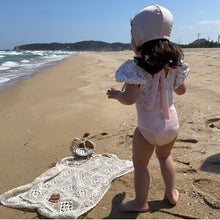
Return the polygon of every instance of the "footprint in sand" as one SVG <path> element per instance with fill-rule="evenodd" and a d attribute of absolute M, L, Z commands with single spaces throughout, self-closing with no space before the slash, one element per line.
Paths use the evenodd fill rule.
<path fill-rule="evenodd" d="M 91 133 L 87 132 L 85 134 L 84 132 L 83 138 L 85 138 L 89 136 L 90 134 Z"/>
<path fill-rule="evenodd" d="M 189 169 L 183 169 L 182 172 L 186 174 L 194 174 L 198 173 L 197 170 L 191 168 Z"/>
<path fill-rule="evenodd" d="M 220 129 L 220 118 L 218 117 L 214 118 L 212 118 L 207 120 L 206 122 L 206 126 L 214 130 L 216 130 Z"/>
<path fill-rule="evenodd" d="M 98 140 L 104 139 L 108 137 L 112 137 L 110 136 L 112 135 L 106 132 L 102 132 L 93 136 L 90 136 L 90 139 L 94 139 L 94 138 Z M 90 134 L 88 136 L 91 134 L 87 133 Z"/>
<path fill-rule="evenodd" d="M 220 207 L 220 182 L 218 181 L 213 180 L 209 179 L 197 179 L 193 181 L 193 184 L 198 192 L 206 203 L 209 206 L 214 209 L 219 209 Z"/>
<path fill-rule="evenodd" d="M 109 134 L 106 132 L 101 132 L 103 133 L 99 133 L 103 136 L 105 136 Z"/>
<path fill-rule="evenodd" d="M 177 139 L 177 142 L 181 142 L 190 143 L 195 143 L 193 144 L 198 143 L 198 140 L 194 139 Z"/>

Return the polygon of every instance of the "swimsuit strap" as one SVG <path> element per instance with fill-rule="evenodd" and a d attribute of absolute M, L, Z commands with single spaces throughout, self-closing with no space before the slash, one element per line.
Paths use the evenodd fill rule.
<path fill-rule="evenodd" d="M 162 103 L 163 114 L 163 118 L 165 119 L 169 119 L 169 108 L 168 103 L 167 92 L 166 87 L 165 72 L 163 71 L 161 71 L 160 83 Z"/>
<path fill-rule="evenodd" d="M 162 103 L 163 117 L 165 119 L 169 119 L 169 110 L 167 96 L 166 85 L 165 74 L 163 68 L 161 71 L 154 75 L 152 87 L 150 93 L 150 98 L 149 103 L 147 109 L 149 110 L 153 110 L 155 99 L 158 89 L 159 84 L 160 82 L 161 94 Z"/>

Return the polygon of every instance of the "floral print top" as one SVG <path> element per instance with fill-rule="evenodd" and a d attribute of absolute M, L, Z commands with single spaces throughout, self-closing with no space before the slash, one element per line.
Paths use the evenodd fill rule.
<path fill-rule="evenodd" d="M 133 84 L 140 85 L 139 93 L 138 98 L 136 102 L 139 106 L 147 106 L 150 101 L 150 93 L 152 89 L 154 77 L 139 66 L 135 60 L 128 60 L 122 64 L 118 69 L 115 74 L 116 81 L 120 82 L 124 82 L 128 84 Z M 182 62 L 182 66 L 174 69 L 169 69 L 168 73 L 165 80 L 165 85 L 167 96 L 168 101 L 168 105 L 171 106 L 173 102 L 173 90 L 177 88 L 178 88 L 179 85 L 183 84 L 187 77 L 190 70 L 187 64 Z M 154 102 L 157 103 L 161 103 L 162 99 L 160 86 L 158 86 L 158 87 Z"/>

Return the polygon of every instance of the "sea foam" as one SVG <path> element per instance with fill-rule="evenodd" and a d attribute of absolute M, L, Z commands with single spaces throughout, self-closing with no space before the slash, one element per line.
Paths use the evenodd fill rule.
<path fill-rule="evenodd" d="M 80 52 L 64 51 L 0 51 L 0 89 L 8 87 L 13 85 L 18 81 L 27 78 L 31 77 L 34 73 L 47 68 L 63 59 L 63 58 L 72 54 L 78 53 Z"/>
<path fill-rule="evenodd" d="M 3 63 L 2 62 L 1 66 L 10 68 L 13 67 L 19 66 L 19 63 L 12 61 L 7 61 Z"/>
<path fill-rule="evenodd" d="M 0 77 L 0 83 L 2 83 L 10 81 L 10 78 L 8 78 Z"/>

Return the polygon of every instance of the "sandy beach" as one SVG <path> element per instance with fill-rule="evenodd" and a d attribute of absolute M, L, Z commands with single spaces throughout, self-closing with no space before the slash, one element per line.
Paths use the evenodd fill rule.
<path fill-rule="evenodd" d="M 114 74 L 117 68 L 125 61 L 133 57 L 133 51 L 122 51 L 120 52 L 93 52 L 77 54 L 66 58 L 59 63 L 39 73 L 28 79 L 19 82 L 11 88 L 0 90 L 0 143 L 1 159 L 0 178 L 1 182 L 0 193 L 1 194 L 11 189 L 28 183 L 52 166 L 62 158 L 71 154 L 69 148 L 72 138 L 86 136 L 96 144 L 95 154 L 115 154 L 121 159 L 132 160 L 132 148 L 131 144 L 133 132 L 137 124 L 135 105 L 125 106 L 113 100 L 108 100 L 106 94 L 107 88 L 123 86 L 114 80 Z M 152 219 L 157 218 L 161 219 L 184 218 L 205 218 L 216 219 L 220 218 L 220 155 L 219 151 L 220 143 L 220 49 L 184 49 L 185 56 L 184 61 L 188 63 L 191 71 L 187 81 L 187 93 L 182 96 L 174 95 L 174 103 L 178 112 L 181 129 L 172 153 L 176 168 L 176 186 L 180 193 L 180 199 L 176 207 L 171 207 L 163 200 L 164 194 L 164 187 L 157 159 L 154 153 L 149 166 L 151 181 L 148 201 L 150 206 L 150 211 L 146 213 L 120 213 L 118 205 L 134 198 L 133 173 L 128 174 L 114 180 L 109 190 L 95 208 L 79 218 L 89 219 L 104 219 L 125 218 Z M 44 218 L 35 211 L 8 208 L 0 205 L 0 219 L 19 219 Z"/>

